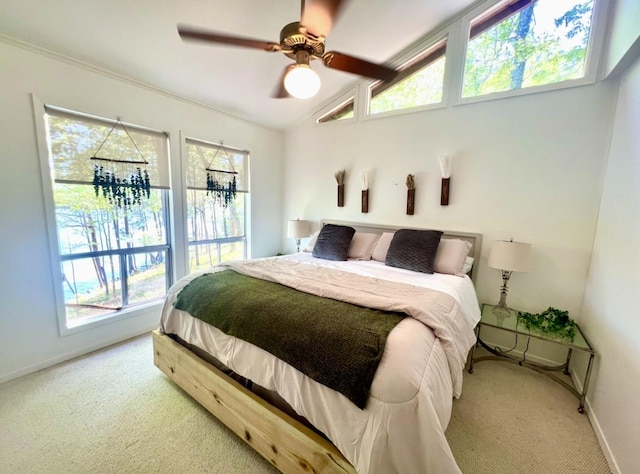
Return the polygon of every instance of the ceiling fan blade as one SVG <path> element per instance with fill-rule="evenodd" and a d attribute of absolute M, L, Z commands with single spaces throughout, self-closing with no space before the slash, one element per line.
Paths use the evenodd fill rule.
<path fill-rule="evenodd" d="M 390 81 L 397 75 L 398 71 L 383 65 L 378 64 L 337 52 L 326 52 L 322 57 L 323 62 L 327 67 L 376 79 L 386 82 Z"/>
<path fill-rule="evenodd" d="M 295 65 L 291 64 L 285 68 L 281 76 L 277 87 L 271 97 L 279 99 L 284 98 L 293 98 L 288 92 L 284 86 L 284 79 L 286 75 Z"/>
<path fill-rule="evenodd" d="M 208 30 L 195 29 L 191 27 L 178 25 L 178 33 L 183 40 L 192 40 L 209 42 L 263 50 L 268 51 L 278 51 L 281 49 L 279 44 L 271 42 L 255 39 L 228 35 L 224 33 Z"/>
<path fill-rule="evenodd" d="M 326 38 L 330 32 L 335 21 L 341 9 L 347 2 L 347 0 L 310 0 L 305 3 L 303 0 L 303 10 L 301 20 L 301 25 L 307 28 L 308 32 L 317 37 L 322 36 Z"/>

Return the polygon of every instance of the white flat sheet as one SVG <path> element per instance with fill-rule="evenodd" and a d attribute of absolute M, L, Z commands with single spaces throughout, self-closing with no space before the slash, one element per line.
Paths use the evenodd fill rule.
<path fill-rule="evenodd" d="M 444 435 L 451 414 L 452 398 L 455 393 L 448 353 L 432 330 L 414 318 L 406 318 L 390 333 L 380 365 L 375 375 L 366 409 L 360 410 L 344 396 L 316 382 L 282 361 L 254 345 L 230 336 L 172 306 L 179 291 L 198 274 L 193 274 L 179 281 L 170 289 L 163 311 L 160 328 L 165 334 L 173 334 L 206 351 L 239 374 L 266 388 L 277 392 L 302 416 L 327 435 L 360 473 L 446 473 L 459 471 Z M 460 340 L 466 341 L 464 355 L 471 346 L 468 341 L 473 339 L 472 329 L 480 318 L 480 312 L 472 283 L 468 277 L 436 274 L 426 275 L 386 266 L 380 262 L 366 261 L 331 262 L 300 253 L 278 258 L 306 266 L 331 268 L 385 280 L 438 290 L 452 296 L 460 306 L 465 328 Z M 456 370 L 461 381 L 461 367 Z"/>

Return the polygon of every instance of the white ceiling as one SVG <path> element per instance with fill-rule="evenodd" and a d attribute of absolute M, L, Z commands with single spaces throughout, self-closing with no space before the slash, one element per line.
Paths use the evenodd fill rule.
<path fill-rule="evenodd" d="M 0 33 L 113 72 L 229 113 L 274 127 L 283 128 L 315 112 L 322 103 L 358 80 L 358 76 L 326 68 L 318 62 L 311 63 L 323 82 L 320 94 L 309 100 L 270 98 L 284 69 L 292 61 L 280 53 L 181 41 L 176 29 L 178 23 L 226 32 L 231 34 L 278 42 L 281 28 L 286 24 L 300 19 L 300 2 L 296 0 L 46 0 L 1 0 L 0 5 Z M 384 62 L 476 1 L 474 0 L 353 0 L 346 3 L 326 42 L 328 52 L 334 50 L 376 62 Z"/>

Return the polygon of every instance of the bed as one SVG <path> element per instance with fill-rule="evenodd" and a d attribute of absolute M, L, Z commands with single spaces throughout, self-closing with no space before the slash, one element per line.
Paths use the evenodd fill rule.
<path fill-rule="evenodd" d="M 364 234 L 376 241 L 365 253 L 365 258 L 337 261 L 318 258 L 307 252 L 234 264 L 233 271 L 293 287 L 302 284 L 302 290 L 360 305 L 416 314 L 402 319 L 389 334 L 364 407 L 360 408 L 346 396 L 318 382 L 263 349 L 241 339 L 231 336 L 174 306 L 181 291 L 201 275 L 195 274 L 183 278 L 170 289 L 163 310 L 159 329 L 154 332 L 154 363 L 172 380 L 282 472 L 358 472 L 363 473 L 430 472 L 439 473 L 460 472 L 444 435 L 450 418 L 453 398 L 461 394 L 462 373 L 467 353 L 475 341 L 473 329 L 481 316 L 473 284 L 477 266 L 446 274 L 428 274 L 385 265 L 384 256 L 373 259 L 377 245 L 397 227 L 357 224 L 337 221 L 323 221 L 322 225 L 352 227 L 360 239 Z M 453 242 L 467 242 L 465 263 L 478 258 L 482 236 L 473 233 L 445 232 L 441 237 L 439 251 Z M 436 312 L 426 305 L 447 307 L 444 319 L 433 319 Z"/>

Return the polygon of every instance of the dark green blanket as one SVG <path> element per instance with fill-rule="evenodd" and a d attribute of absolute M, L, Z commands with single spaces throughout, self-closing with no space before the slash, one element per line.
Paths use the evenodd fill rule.
<path fill-rule="evenodd" d="M 364 408 L 375 372 L 381 359 L 388 334 L 406 315 L 366 308 L 305 293 L 279 284 L 242 275 L 229 269 L 221 272 L 203 275 L 194 279 L 180 292 L 174 306 L 216 327 L 227 334 L 242 339 L 260 347 L 296 368 L 316 381 L 343 394 L 359 407 Z"/>

